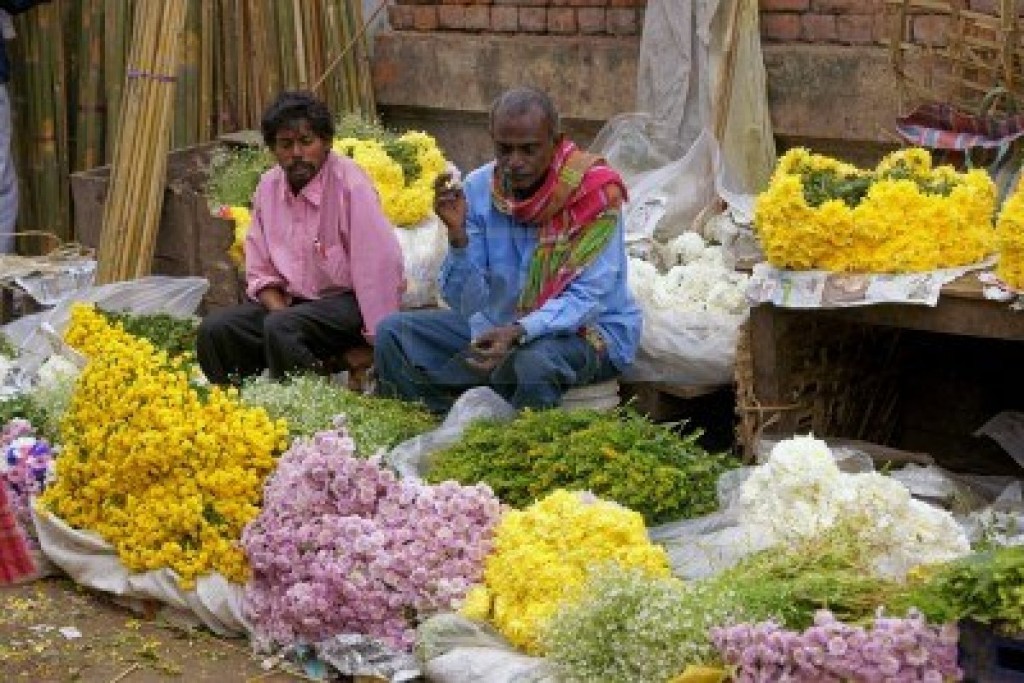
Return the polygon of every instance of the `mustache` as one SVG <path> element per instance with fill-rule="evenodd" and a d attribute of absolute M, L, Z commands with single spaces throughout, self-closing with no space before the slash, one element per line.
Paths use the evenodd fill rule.
<path fill-rule="evenodd" d="M 311 171 L 315 170 L 315 165 L 311 163 L 303 161 L 296 161 L 286 166 L 286 171 L 291 172 L 298 170 L 306 170 Z"/>

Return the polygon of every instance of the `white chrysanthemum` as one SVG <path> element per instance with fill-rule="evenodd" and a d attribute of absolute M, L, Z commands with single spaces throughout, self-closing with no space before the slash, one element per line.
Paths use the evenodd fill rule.
<path fill-rule="evenodd" d="M 722 246 L 715 245 L 706 247 L 698 258 L 698 262 L 717 267 L 727 271 L 729 270 L 725 251 Z"/>
<path fill-rule="evenodd" d="M 689 264 L 699 259 L 705 251 L 706 245 L 705 241 L 698 233 L 692 232 L 685 232 L 669 242 L 667 246 L 670 257 L 673 264 L 682 265 Z"/>
<path fill-rule="evenodd" d="M 62 356 L 56 354 L 49 357 L 39 369 L 37 374 L 39 387 L 45 389 L 52 388 L 62 383 L 63 381 L 77 377 L 80 373 L 80 369 L 72 362 Z"/>
<path fill-rule="evenodd" d="M 629 287 L 635 298 L 643 302 L 651 301 L 654 284 L 659 277 L 656 267 L 652 264 L 646 261 L 639 259 L 630 258 L 628 262 L 627 277 Z"/>
<path fill-rule="evenodd" d="M 747 309 L 748 305 L 745 294 L 745 290 L 730 282 L 724 281 L 713 285 L 708 295 L 707 304 L 708 310 L 735 315 L 744 313 Z"/>

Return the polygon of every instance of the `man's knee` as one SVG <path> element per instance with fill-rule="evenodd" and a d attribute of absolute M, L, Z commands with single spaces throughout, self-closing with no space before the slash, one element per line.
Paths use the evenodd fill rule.
<path fill-rule="evenodd" d="M 403 313 L 393 313 L 381 320 L 378 324 L 375 333 L 375 343 L 379 348 L 382 344 L 389 345 L 396 343 L 400 336 L 399 332 L 403 323 L 402 319 Z"/>
<path fill-rule="evenodd" d="M 298 319 L 290 309 L 286 308 L 280 310 L 274 311 L 267 314 L 263 322 L 263 331 L 265 339 L 273 339 L 291 335 L 299 330 Z"/>
<path fill-rule="evenodd" d="M 222 338 L 225 334 L 229 333 L 232 327 L 230 323 L 230 309 L 219 309 L 211 312 L 202 318 L 196 332 L 198 340 L 210 340 Z"/>
<path fill-rule="evenodd" d="M 538 348 L 525 347 L 518 350 L 515 354 L 513 361 L 513 368 L 518 384 L 524 384 L 555 381 L 557 373 L 557 366 L 548 352 Z"/>

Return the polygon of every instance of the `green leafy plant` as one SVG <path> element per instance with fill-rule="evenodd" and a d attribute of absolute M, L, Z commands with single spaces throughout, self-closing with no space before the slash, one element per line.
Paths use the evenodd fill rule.
<path fill-rule="evenodd" d="M 921 582 L 908 599 L 913 602 L 944 607 L 940 615 L 948 621 L 969 618 L 981 622 L 991 624 L 1007 634 L 1018 635 L 1024 633 L 1024 546 L 1013 546 L 993 549 L 972 555 L 952 563 L 932 569 L 931 575 Z"/>
<path fill-rule="evenodd" d="M 804 170 L 801 175 L 805 200 L 809 206 L 816 208 L 828 201 L 838 199 L 851 208 L 856 207 L 867 195 L 872 185 L 882 180 L 910 180 L 916 183 L 922 193 L 935 195 L 948 196 L 956 185 L 946 181 L 923 178 L 913 172 L 904 163 L 898 163 L 883 173 L 869 173 L 854 175 L 842 175 L 832 170 Z"/>
<path fill-rule="evenodd" d="M 121 325 L 125 332 L 148 340 L 158 348 L 163 350 L 173 357 L 194 352 L 198 323 L 195 319 L 177 317 L 166 314 L 135 314 L 111 312 L 97 309 L 109 322 Z"/>
<path fill-rule="evenodd" d="M 587 490 L 641 513 L 649 525 L 706 514 L 717 508 L 717 482 L 719 475 L 739 464 L 728 455 L 709 453 L 698 445 L 699 431 L 681 438 L 667 425 L 656 425 L 630 409 L 607 413 L 590 410 L 572 411 L 528 411 L 510 423 L 478 422 L 467 429 L 459 443 L 432 456 L 427 480 L 434 483 L 452 479 L 465 484 L 487 482 L 503 502 L 523 508 L 556 489 Z"/>
<path fill-rule="evenodd" d="M 273 159 L 266 148 L 242 147 L 220 149 L 211 157 L 210 174 L 206 190 L 208 201 L 214 207 L 223 205 L 251 207 L 252 196 L 261 175 L 273 165 Z"/>
<path fill-rule="evenodd" d="M 249 405 L 263 407 L 273 419 L 284 418 L 288 423 L 291 437 L 309 436 L 329 428 L 337 415 L 346 415 L 347 428 L 354 439 L 359 453 L 368 457 L 381 448 L 387 449 L 435 427 L 437 422 L 424 408 L 412 403 L 361 395 L 314 375 L 297 375 L 281 383 L 263 377 L 250 379 L 244 383 L 241 392 L 242 401 Z"/>

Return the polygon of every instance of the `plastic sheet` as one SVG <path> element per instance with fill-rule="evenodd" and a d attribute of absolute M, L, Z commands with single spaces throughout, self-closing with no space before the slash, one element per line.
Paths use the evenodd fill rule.
<path fill-rule="evenodd" d="M 438 298 L 438 273 L 447 252 L 447 231 L 437 216 L 431 212 L 429 217 L 415 226 L 394 229 L 403 254 L 404 270 L 406 288 L 402 296 L 402 308 L 415 308 L 435 306 Z"/>
<path fill-rule="evenodd" d="M 417 654 L 421 661 L 428 680 L 438 683 L 479 683 L 484 680 L 490 683 L 555 683 L 556 678 L 545 660 L 528 656 L 519 652 L 488 625 L 479 623 L 454 614 L 441 614 L 426 621 L 418 629 Z"/>
<path fill-rule="evenodd" d="M 421 672 L 415 657 L 406 653 L 396 652 L 374 639 L 361 635 L 343 634 L 317 644 L 314 648 L 318 659 L 338 674 L 345 676 L 366 677 L 385 680 L 391 683 L 402 683 L 419 680 Z"/>
<path fill-rule="evenodd" d="M 220 574 L 209 574 L 198 579 L 194 590 L 186 591 L 179 586 L 174 571 L 164 569 L 142 573 L 131 573 L 120 561 L 113 547 L 95 533 L 73 529 L 50 513 L 32 510 L 39 543 L 46 557 L 77 583 L 112 595 L 125 605 L 140 610 L 145 601 L 161 602 L 161 611 L 172 621 L 201 624 L 221 636 L 246 636 L 251 630 L 242 610 L 243 587 L 229 582 Z"/>

